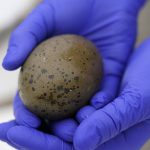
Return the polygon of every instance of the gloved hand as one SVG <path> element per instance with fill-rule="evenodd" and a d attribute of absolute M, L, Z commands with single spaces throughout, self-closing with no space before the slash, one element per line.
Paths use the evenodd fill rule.
<path fill-rule="evenodd" d="M 119 83 L 120 78 L 124 69 L 126 60 L 133 46 L 136 35 L 136 20 L 138 11 L 142 5 L 144 1 L 140 0 L 136 1 L 122 0 L 123 1 L 116 0 L 111 2 L 107 0 L 103 1 L 96 1 L 91 0 L 85 1 L 68 1 L 70 0 L 58 1 L 48 0 L 41 3 L 25 21 L 15 30 L 11 37 L 7 55 L 4 60 L 3 65 L 6 69 L 11 70 L 15 69 L 22 65 L 25 60 L 35 46 L 47 37 L 59 34 L 68 33 L 73 33 L 80 34 L 93 41 L 100 51 L 102 55 L 104 64 L 104 78 L 101 87 L 101 91 L 96 96 L 101 102 L 95 105 L 98 107 L 102 107 L 109 102 L 115 97 Z M 35 127 L 40 124 L 40 120 L 26 110 L 21 112 L 27 116 L 27 118 L 32 116 L 34 119 L 30 122 L 26 121 L 30 119 L 22 118 L 23 123 L 27 124 L 31 124 L 33 120 L 35 121 L 35 124 L 32 124 Z M 18 109 L 18 115 L 21 110 L 22 109 Z M 68 8 L 66 4 L 68 4 Z"/>
<path fill-rule="evenodd" d="M 16 121 L 11 121 L 11 122 L 0 124 L 0 140 L 6 142 L 17 149 L 22 150 L 42 150 L 40 149 L 49 150 L 76 150 L 71 143 L 64 142 L 64 141 L 57 137 L 49 134 L 46 134 L 35 129 L 23 126 L 17 125 Z M 143 145 L 150 137 L 150 121 L 148 120 L 135 126 L 120 134 L 114 138 L 107 142 L 99 146 L 95 149 L 90 149 L 93 150 L 139 150 Z M 73 125 L 73 121 L 72 123 L 70 122 L 71 127 Z M 66 132 L 66 136 L 68 136 L 67 134 Z M 92 138 L 91 141 L 89 142 L 92 142 Z M 70 127 L 68 130 L 69 131 Z"/>
<path fill-rule="evenodd" d="M 116 95 L 121 77 L 123 73 L 126 63 L 128 57 L 133 47 L 136 36 L 137 20 L 137 15 L 145 0 L 91 0 L 44 0 L 28 17 L 12 34 L 10 40 L 7 54 L 3 62 L 4 68 L 8 70 L 12 70 L 16 69 L 22 65 L 28 56 L 37 45 L 45 39 L 55 35 L 62 34 L 79 34 L 94 42 L 94 43 L 98 48 L 103 58 L 104 70 L 104 76 L 101 87 L 101 91 L 97 94 L 99 99 L 101 99 L 101 103 L 95 105 L 101 107 L 110 102 Z"/>
<path fill-rule="evenodd" d="M 124 131 L 137 124 L 150 119 L 150 82 L 149 78 L 150 74 L 150 70 L 147 68 L 150 68 L 150 63 L 149 59 L 150 53 L 149 48 L 150 50 L 150 39 L 142 44 L 136 51 L 134 55 L 131 58 L 128 64 L 122 80 L 119 96 L 114 100 L 110 103 L 101 109 L 97 110 L 93 113 L 84 121 L 80 125 L 77 129 L 74 138 L 74 145 L 77 150 L 92 150 L 96 148 L 100 145 L 114 137 Z M 95 103 L 93 104 L 99 103 L 99 99 L 94 99 Z M 138 141 L 134 140 L 136 145 Z M 78 118 L 82 121 L 81 117 Z M 82 112 L 84 112 L 83 107 Z M 138 137 L 139 138 L 140 134 Z"/>
<path fill-rule="evenodd" d="M 150 95 L 150 85 L 149 81 L 150 71 L 149 69 L 150 63 L 149 59 L 150 39 L 146 41 L 135 51 L 130 60 L 124 75 L 120 92 L 120 96 L 114 101 L 103 108 L 98 110 L 91 106 L 87 106 L 81 109 L 77 114 L 76 118 L 81 124 L 77 128 L 78 124 L 72 119 L 68 119 L 61 121 L 57 122 L 53 122 L 50 126 L 50 128 L 57 137 L 52 135 L 46 134 L 35 129 L 31 127 L 27 127 L 19 125 L 14 121 L 2 124 L 0 124 L 0 139 L 8 143 L 13 146 L 20 148 L 32 150 L 42 150 L 40 149 L 49 150 L 49 149 L 56 150 L 72 150 L 73 146 L 66 141 L 72 141 L 74 135 L 74 144 L 75 150 L 130 150 L 139 150 L 144 143 L 150 138 L 150 101 L 149 103 Z M 32 126 L 32 122 L 35 128 L 39 123 L 32 114 L 29 113 L 20 100 L 18 94 L 15 99 L 15 112 L 17 119 L 21 122 L 24 118 L 31 121 L 28 125 Z M 18 112 L 20 113 L 20 117 L 18 113 Z"/>

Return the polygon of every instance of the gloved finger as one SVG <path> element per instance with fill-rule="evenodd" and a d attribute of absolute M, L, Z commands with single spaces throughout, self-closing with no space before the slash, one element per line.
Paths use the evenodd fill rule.
<path fill-rule="evenodd" d="M 15 98 L 14 101 L 14 113 L 16 120 L 16 121 L 19 125 L 23 125 L 29 127 L 37 128 L 41 125 L 41 121 L 37 116 L 32 113 L 25 107 L 20 98 L 19 93 L 17 93 Z"/>
<path fill-rule="evenodd" d="M 135 15 L 134 18 L 130 16 L 123 15 L 121 16 L 117 16 L 113 18 L 110 18 L 106 21 L 110 22 L 111 26 L 106 24 L 106 28 L 104 34 L 103 32 L 97 35 L 97 31 L 96 33 L 91 35 L 87 35 L 87 38 L 94 42 L 98 49 L 102 57 L 103 61 L 103 76 L 104 74 L 103 80 L 101 86 L 101 92 L 100 90 L 98 94 L 96 94 L 91 101 L 92 106 L 93 106 L 98 109 L 103 107 L 110 102 L 115 98 L 120 85 L 120 81 L 123 73 L 126 62 L 130 53 L 130 50 L 133 49 L 134 44 L 136 35 L 136 28 Z M 131 36 L 130 41 L 128 40 L 123 40 L 124 42 L 115 41 L 117 37 L 114 36 L 117 35 L 125 35 L 121 37 L 120 36 L 117 38 L 123 38 L 127 39 L 128 36 Z M 129 31 L 129 26 L 127 25 L 126 24 L 125 20 L 128 20 L 128 23 L 134 28 L 130 34 L 131 35 L 127 35 L 125 32 Z M 105 38 L 107 37 L 112 37 L 109 39 Z M 92 29 L 95 31 L 97 30 Z M 113 21 L 113 22 L 110 21 L 114 20 Z M 125 22 L 125 23 L 123 23 L 121 22 Z M 107 27 L 107 25 L 108 26 L 108 30 Z M 119 28 L 120 30 L 117 29 Z"/>
<path fill-rule="evenodd" d="M 140 104 L 137 99 L 133 99 L 132 95 L 131 97 L 127 95 L 124 97 L 120 97 L 118 98 L 113 102 L 109 104 L 102 109 L 98 110 L 95 112 L 87 119 L 82 122 L 76 131 L 74 141 L 76 150 L 88 150 L 95 149 L 98 145 L 103 143 L 109 140 L 128 128 L 137 123 L 139 117 L 139 113 L 136 112 L 141 109 L 140 108 Z M 83 144 L 86 142 L 88 144 Z"/>
<path fill-rule="evenodd" d="M 96 1 L 95 10 L 95 14 L 99 14 L 91 18 L 91 24 L 85 27 L 81 32 L 82 36 L 83 35 L 95 43 L 103 59 L 103 65 L 104 79 L 102 85 L 101 91 L 94 97 L 91 103 L 96 108 L 100 108 L 104 106 L 110 102 L 115 98 L 120 85 L 120 79 L 121 79 L 129 56 L 135 44 L 136 37 L 137 33 L 137 22 L 138 16 L 137 18 L 140 8 L 142 7 L 142 3 L 138 1 L 122 1 L 122 3 L 118 3 L 118 1 L 113 1 L 111 2 L 113 6 L 118 6 L 116 7 L 110 7 L 110 2 L 106 1 L 102 2 L 100 1 Z M 103 8 L 108 8 L 107 11 L 103 10 L 103 14 L 101 13 L 96 13 L 96 11 L 99 7 L 99 3 L 106 7 Z M 93 22 L 96 20 L 100 20 L 99 22 L 95 23 Z M 108 14 L 113 14 L 109 16 Z M 130 12 L 131 13 L 126 13 L 126 12 Z M 106 16 L 108 17 L 103 17 Z"/>
<path fill-rule="evenodd" d="M 139 7 L 141 8 L 147 1 L 148 0 L 139 0 Z"/>
<path fill-rule="evenodd" d="M 86 106 L 82 108 L 77 112 L 76 117 L 77 121 L 80 123 L 84 120 L 88 118 L 91 114 L 92 114 L 97 110 L 95 108 L 89 105 L 90 106 Z"/>
<path fill-rule="evenodd" d="M 50 35 L 52 33 L 53 25 L 53 10 L 50 5 L 46 5 L 44 1 L 37 7 L 33 11 L 27 18 L 12 34 L 10 39 L 9 44 L 8 50 L 3 62 L 3 67 L 8 70 L 12 70 L 16 69 L 22 65 L 35 46 Z"/>
<path fill-rule="evenodd" d="M 1 123 L 0 126 L 0 140 L 1 140 L 8 143 L 10 146 L 14 146 L 13 147 L 18 149 L 19 147 L 15 144 L 14 144 L 11 142 L 9 140 L 7 136 L 7 133 L 9 129 L 17 125 L 16 121 L 12 120 L 14 121 L 7 122 L 5 123 Z"/>
<path fill-rule="evenodd" d="M 76 129 L 77 129 L 78 123 L 73 119 L 66 119 L 64 120 L 52 122 L 50 124 L 50 128 L 53 134 L 59 137 L 63 140 L 67 142 L 71 142 L 73 141 L 73 137 Z"/>
<path fill-rule="evenodd" d="M 19 145 L 25 149 L 36 150 L 43 150 L 41 149 L 48 150 L 72 150 L 72 145 L 68 143 L 66 143 L 59 138 L 55 136 L 51 135 L 45 134 L 42 132 L 38 131 L 35 129 L 22 126 L 17 126 L 10 129 L 7 134 L 8 138 L 11 142 L 16 144 Z"/>
<path fill-rule="evenodd" d="M 103 144 L 96 149 L 97 150 L 128 150 L 132 149 L 133 150 L 137 150 L 141 149 L 144 144 L 149 140 L 150 136 L 150 120 L 148 120 L 143 122 L 139 124 L 138 124 L 127 130 L 123 132 L 114 138 Z"/>
<path fill-rule="evenodd" d="M 1 123 L 0 126 L 0 140 L 7 142 L 8 142 L 7 135 L 7 131 L 11 128 L 17 125 L 15 121 L 9 121 L 11 122 Z"/>
<path fill-rule="evenodd" d="M 52 122 L 51 121 L 49 126 L 53 133 L 55 135 L 59 137 L 65 141 L 70 142 L 74 141 L 73 140 L 73 137 L 78 125 L 78 123 L 73 119 L 66 119 L 64 120 Z M 94 107 L 90 106 L 86 106 L 82 108 L 81 109 L 78 113 L 77 112 L 76 118 L 79 122 L 83 121 L 85 119 L 93 113 L 96 109 Z"/>
<path fill-rule="evenodd" d="M 95 95 L 92 99 L 91 101 L 91 105 L 95 107 L 97 109 L 101 108 L 105 106 L 107 104 L 112 100 L 114 99 L 117 93 L 118 87 L 120 81 L 119 77 L 111 75 L 107 75 L 109 76 L 105 76 L 102 82 L 102 90 Z"/>

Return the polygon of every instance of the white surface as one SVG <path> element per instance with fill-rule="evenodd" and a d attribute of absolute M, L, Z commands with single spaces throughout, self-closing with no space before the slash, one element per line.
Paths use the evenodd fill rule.
<path fill-rule="evenodd" d="M 12 106 L 7 106 L 9 107 L 3 107 L 5 108 L 0 107 L 0 124 L 2 122 L 6 122 L 13 119 L 14 118 L 13 115 Z M 15 149 L 9 146 L 5 143 L 0 141 L 0 150 L 13 150 Z"/>
<path fill-rule="evenodd" d="M 16 19 L 21 18 L 26 14 L 27 10 L 31 9 L 32 5 L 38 2 L 40 0 L 0 0 L 0 31 L 2 31 L 9 26 L 11 25 L 9 24 L 13 24 Z"/>
<path fill-rule="evenodd" d="M 14 24 L 29 13 L 35 5 L 41 1 L 42 0 L 4 0 L 0 0 L 0 32 L 5 30 Z M 7 98 L 8 97 L 13 97 L 16 91 L 17 87 L 18 74 L 19 70 L 17 71 L 9 72 L 3 69 L 2 66 L 1 64 L 0 66 L 0 106 L 3 100 L 4 102 Z M 7 45 L 9 37 L 9 32 L 8 35 L 4 35 L 7 37 L 0 37 L 0 65 L 1 63 L 2 65 L 2 60 L 7 49 Z"/>
<path fill-rule="evenodd" d="M 2 64 L 0 67 L 0 107 L 2 103 L 2 101 L 7 101 L 5 100 L 9 97 L 13 97 L 17 88 L 17 86 L 18 74 L 19 70 L 17 71 L 9 72 L 3 69 L 2 66 Z M 1 65 L 2 63 L 2 58 L 4 57 L 5 51 L 3 51 L 7 49 L 7 44 L 8 36 L 4 41 L 2 44 L 0 41 L 0 50 L 4 50 L 2 51 L 0 51 L 0 63 Z"/>

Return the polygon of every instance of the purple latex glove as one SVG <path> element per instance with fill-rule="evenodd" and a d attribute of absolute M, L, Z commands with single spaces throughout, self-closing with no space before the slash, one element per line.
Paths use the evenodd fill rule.
<path fill-rule="evenodd" d="M 122 82 L 119 96 L 113 101 L 101 109 L 98 110 L 93 113 L 86 119 L 81 123 L 76 132 L 74 138 L 74 145 L 77 150 L 92 150 L 96 148 L 100 145 L 114 137 L 122 132 L 139 123 L 150 119 L 150 82 L 149 78 L 150 74 L 150 70 L 147 68 L 150 68 L 150 63 L 149 59 L 150 53 L 149 48 L 150 50 L 150 39 L 144 42 L 136 51 L 134 55 L 131 58 L 128 65 L 122 80 Z M 82 120 L 81 114 L 78 120 Z M 137 142 L 135 139 L 135 145 Z"/>
<path fill-rule="evenodd" d="M 103 58 L 104 70 L 104 76 L 101 87 L 101 91 L 96 96 L 102 101 L 95 105 L 101 107 L 102 107 L 114 98 L 116 95 L 119 84 L 120 79 L 123 73 L 126 63 L 128 57 L 134 45 L 135 40 L 136 36 L 137 22 L 137 16 L 139 11 L 145 0 L 81 0 L 46 0 L 42 2 L 12 34 L 10 40 L 7 54 L 3 62 L 3 67 L 8 70 L 13 70 L 21 66 L 35 47 L 41 42 L 47 38 L 55 35 L 64 34 L 77 34 L 81 35 L 94 42 L 94 43 L 98 48 L 101 53 Z"/>
<path fill-rule="evenodd" d="M 101 90 L 93 99 L 93 104 L 98 107 L 102 107 L 114 98 L 116 94 L 121 76 L 124 69 L 126 60 L 133 46 L 136 35 L 137 15 L 139 10 L 143 4 L 145 0 L 138 0 L 134 1 L 128 0 L 85 0 L 79 1 L 81 0 L 56 0 L 58 1 L 51 0 L 47 0 L 42 2 L 28 17 L 12 34 L 9 45 L 8 52 L 4 60 L 3 65 L 6 69 L 11 70 L 15 69 L 22 65 L 35 46 L 43 40 L 51 36 L 59 34 L 69 33 L 73 33 L 80 34 L 93 41 L 97 46 L 103 57 L 105 75 L 101 86 Z M 17 97 L 14 106 L 15 111 L 15 115 L 17 123 L 22 125 L 34 127 L 38 127 L 40 124 L 40 120 L 34 115 L 29 112 L 19 101 L 17 103 Z M 98 98 L 100 101 L 94 103 L 94 100 Z"/>
<path fill-rule="evenodd" d="M 96 103 L 97 108 L 103 106 L 115 97 L 119 81 L 123 71 L 125 64 L 127 58 L 133 46 L 136 34 L 136 23 L 137 13 L 141 6 L 144 1 L 140 0 L 136 1 L 122 0 L 123 1 L 116 0 L 111 2 L 107 0 L 103 1 L 78 1 L 80 0 L 74 1 L 65 0 L 63 1 L 54 1 L 46 1 L 41 3 L 25 21 L 16 30 L 12 35 L 9 46 L 8 53 L 4 60 L 3 65 L 6 69 L 11 70 L 15 69 L 22 65 L 25 60 L 35 46 L 47 37 L 59 34 L 66 33 L 73 33 L 80 34 L 86 37 L 94 42 L 100 50 L 103 57 L 104 67 L 104 71 L 105 75 L 101 87 L 101 92 L 96 95 L 101 102 Z M 31 115 L 25 107 L 25 110 L 20 108 L 15 113 L 17 117 L 18 123 L 29 126 L 38 127 L 40 124 L 40 120 L 32 114 Z M 59 123 L 54 126 L 54 128 L 57 134 L 63 132 L 56 126 L 60 127 Z M 27 118 L 31 118 L 29 122 Z M 67 8 L 66 2 L 69 6 Z M 21 117 L 21 114 L 25 114 Z"/>
<path fill-rule="evenodd" d="M 0 139 L 12 145 L 26 149 L 33 150 L 42 150 L 40 149 L 49 150 L 49 149 L 56 150 L 72 150 L 74 146 L 64 140 L 68 141 L 72 139 L 75 132 L 74 142 L 75 150 L 113 150 L 139 150 L 144 143 L 150 138 L 150 105 L 149 101 L 150 97 L 150 85 L 149 81 L 150 71 L 149 69 L 150 63 L 149 59 L 150 39 L 142 44 L 135 52 L 132 56 L 130 60 L 124 75 L 120 95 L 122 97 L 119 97 L 111 103 L 99 110 L 94 109 L 93 106 L 87 106 L 81 109 L 77 114 L 76 119 L 81 123 L 78 128 L 77 123 L 72 119 L 68 119 L 61 121 L 53 123 L 54 127 L 52 128 L 57 137 L 53 135 L 47 134 L 30 127 L 21 126 L 10 122 L 4 124 L 0 124 Z M 17 95 L 15 103 L 19 103 L 18 104 L 21 110 L 24 110 L 23 106 Z"/>
<path fill-rule="evenodd" d="M 13 125 L 11 124 L 15 124 L 15 120 L 11 122 L 5 123 L 4 124 L 0 124 L 0 140 L 1 140 L 20 150 L 43 150 L 41 149 L 48 150 L 76 150 L 71 143 L 64 142 L 64 141 L 57 137 L 49 134 L 46 134 L 37 130 L 23 126 Z M 90 149 L 93 150 L 139 150 L 145 143 L 150 137 L 150 121 L 148 120 L 135 126 L 123 132 L 114 138 L 107 142 L 99 146 L 95 149 Z M 70 122 L 71 126 L 74 124 Z"/>

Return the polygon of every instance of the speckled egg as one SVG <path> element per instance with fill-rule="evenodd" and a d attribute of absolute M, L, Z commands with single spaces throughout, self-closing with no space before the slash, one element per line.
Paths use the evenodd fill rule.
<path fill-rule="evenodd" d="M 83 37 L 76 35 L 63 35 L 59 36 L 56 36 L 45 41 L 35 48 L 22 67 L 20 72 L 19 79 L 19 93 L 22 100 L 26 107 L 32 112 L 42 118 L 52 120 L 57 120 L 62 119 L 73 116 L 80 108 L 89 103 L 89 101 L 94 94 L 98 91 L 100 83 L 102 76 L 102 63 L 100 55 L 97 50 L 95 46 L 89 41 Z"/>

